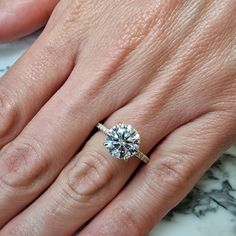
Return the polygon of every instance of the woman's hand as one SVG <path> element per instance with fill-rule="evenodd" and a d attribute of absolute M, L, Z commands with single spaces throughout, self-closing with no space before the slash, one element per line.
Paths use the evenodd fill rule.
<path fill-rule="evenodd" d="M 201 176 L 217 158 L 224 151 L 236 140 L 236 2 L 229 0 L 192 1 L 166 0 L 99 1 L 95 0 L 62 0 L 55 9 L 44 31 L 36 42 L 9 71 L 0 82 L 0 144 L 2 148 L 0 152 L 0 219 L 1 235 L 45 235 L 49 236 L 70 235 L 90 220 L 78 235 L 146 235 L 155 224 L 187 194 Z M 103 146 L 104 136 L 101 131 L 89 136 L 96 125 L 100 120 L 105 120 L 105 126 L 110 127 L 120 122 L 131 124 L 141 135 L 141 151 L 149 154 L 151 161 L 139 168 L 140 161 L 135 158 L 127 162 L 110 157 Z"/>

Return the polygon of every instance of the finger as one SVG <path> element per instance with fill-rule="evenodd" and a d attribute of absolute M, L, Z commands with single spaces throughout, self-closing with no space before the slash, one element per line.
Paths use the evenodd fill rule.
<path fill-rule="evenodd" d="M 151 155 L 151 160 L 148 165 L 139 170 L 139 172 L 120 194 L 101 212 L 78 235 L 84 236 L 87 235 L 129 235 L 136 236 L 147 235 L 154 225 L 160 221 L 171 209 L 179 203 L 190 190 L 196 182 L 222 152 L 226 150 L 228 146 L 232 144 L 233 137 L 236 132 L 235 127 L 232 131 L 233 125 L 233 119 L 229 120 L 228 114 L 216 114 L 214 112 L 205 115 L 181 127 L 172 133 Z"/>
<path fill-rule="evenodd" d="M 12 40 L 26 35 L 34 31 L 44 25 L 48 19 L 59 0 L 49 0 L 51 1 L 45 0 L 41 1 L 33 0 L 24 0 L 22 1 L 14 0 L 10 2 L 6 0 L 2 0 L 0 3 L 0 42 Z"/>
<path fill-rule="evenodd" d="M 3 228 L 2 232 L 6 234 L 10 232 L 18 232 L 18 235 L 22 235 L 26 232 L 30 232 L 36 235 L 71 235 L 75 230 L 92 217 L 106 205 L 117 194 L 127 181 L 130 176 L 137 167 L 139 163 L 138 159 L 131 160 L 127 163 L 113 158 L 105 151 L 103 145 L 104 135 L 99 132 L 93 136 L 83 149 L 67 167 L 62 173 L 57 180 L 49 189 L 46 193 L 22 213 L 15 218 L 7 225 Z M 171 130 L 180 125 L 179 120 L 176 119 L 171 122 L 166 118 L 166 113 L 160 112 L 155 120 L 146 118 L 151 116 L 139 110 L 140 102 L 128 105 L 115 113 L 107 120 L 106 124 L 108 127 L 125 118 L 125 123 L 130 123 L 140 132 L 142 139 L 141 151 L 147 152 L 161 139 Z M 52 221 L 61 222 L 60 224 L 53 224 Z M 153 128 L 147 131 L 147 127 Z"/>
<path fill-rule="evenodd" d="M 0 81 L 0 148 L 16 137 L 19 133 L 38 111 L 42 106 L 63 83 L 67 78 L 73 67 L 75 62 L 75 58 L 77 54 L 78 42 L 69 42 L 69 38 L 68 34 L 61 32 L 60 33 L 55 29 L 41 36 L 34 44 L 12 67 L 3 77 Z M 65 22 L 62 22 L 57 25 L 63 24 Z"/>

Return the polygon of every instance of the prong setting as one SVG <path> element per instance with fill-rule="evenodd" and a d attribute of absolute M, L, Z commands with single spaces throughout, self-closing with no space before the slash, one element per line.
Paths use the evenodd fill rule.
<path fill-rule="evenodd" d="M 135 156 L 138 152 L 140 145 L 140 137 L 137 131 L 130 125 L 125 124 L 121 123 L 118 123 L 118 124 L 112 127 L 106 134 L 106 138 L 104 144 L 109 153 L 114 157 L 118 158 L 119 159 L 127 160 L 133 156 Z"/>
<path fill-rule="evenodd" d="M 114 157 L 120 159 L 127 161 L 133 156 L 135 156 L 145 163 L 147 164 L 148 163 L 150 159 L 143 153 L 139 150 L 140 144 L 140 137 L 137 131 L 131 127 L 131 125 L 124 124 L 120 122 L 118 124 L 114 126 L 110 129 L 106 128 L 103 124 L 99 123 L 97 124 L 97 128 L 103 132 L 106 136 L 106 141 L 105 139 L 104 145 L 109 153 Z"/>

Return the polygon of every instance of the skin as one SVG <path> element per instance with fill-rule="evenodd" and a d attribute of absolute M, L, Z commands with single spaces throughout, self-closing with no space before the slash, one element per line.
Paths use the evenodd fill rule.
<path fill-rule="evenodd" d="M 32 0 L 22 0 L 20 1 L 16 0 L 12 0 L 9 4 L 9 0 L 1 0 L 0 3 L 1 14 L 0 15 L 0 24 L 1 28 L 0 35 L 0 42 L 4 42 L 18 38 L 26 35 L 30 33 L 43 26 L 46 22 L 51 14 L 51 13 L 58 1 L 59 0 L 49 0 L 51 1 L 45 0 L 38 1 Z"/>
<path fill-rule="evenodd" d="M 17 61 L 0 82 L 0 213 L 0 235 L 35 236 L 63 236 L 71 235 L 76 231 L 78 236 L 105 235 L 144 236 L 175 206 L 182 200 L 203 174 L 236 139 L 236 17 L 236 2 L 229 0 L 192 0 L 188 1 L 174 0 L 158 0 L 154 1 L 142 0 L 123 1 L 73 0 L 69 1 L 61 0 L 55 8 L 42 34 L 30 49 Z M 103 146 L 104 136 L 101 132 L 92 132 L 95 126 L 100 120 L 105 120 L 105 126 L 110 127 L 121 121 L 130 124 L 141 134 L 141 150 L 152 158 L 148 165 L 142 165 L 136 157 L 126 162 L 110 157 Z M 38 3 L 42 7 L 42 11 L 32 11 L 27 21 L 24 14 L 2 14 L 0 22 L 0 41 L 4 41 L 19 37 L 37 28 L 45 22 L 56 2 L 38 1 L 29 1 L 26 10 L 35 9 Z M 18 11 L 18 4 L 15 0 L 11 6 L 5 1 L 1 1 L 1 12 Z M 11 30 L 1 25 L 8 21 L 13 26 Z M 19 16 L 23 18 L 22 25 L 14 25 Z"/>

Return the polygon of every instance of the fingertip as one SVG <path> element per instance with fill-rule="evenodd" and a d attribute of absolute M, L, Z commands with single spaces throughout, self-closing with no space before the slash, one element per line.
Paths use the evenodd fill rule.
<path fill-rule="evenodd" d="M 14 13 L 10 13 L 3 11 L 2 10 L 0 17 L 0 43 L 5 43 L 21 37 L 31 32 L 32 29 L 30 27 L 27 22 L 24 21 L 24 19 L 21 19 L 21 16 Z"/>
<path fill-rule="evenodd" d="M 43 26 L 47 21 L 51 13 L 58 1 L 59 0 L 55 0 L 47 1 L 46 0 L 40 1 L 33 0 L 25 1 L 20 1 L 14 0 L 10 2 L 8 1 L 1 1 L 0 6 L 0 43 L 11 41 L 29 34 Z"/>

